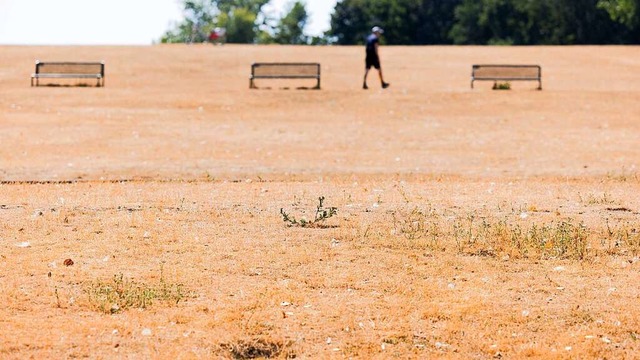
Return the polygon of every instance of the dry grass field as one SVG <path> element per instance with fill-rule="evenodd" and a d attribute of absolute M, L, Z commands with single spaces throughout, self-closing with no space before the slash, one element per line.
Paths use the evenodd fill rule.
<path fill-rule="evenodd" d="M 154 358 L 165 359 L 230 358 L 490 359 L 495 358 L 610 359 L 637 358 L 640 348 L 640 47 L 383 47 L 380 54 L 391 89 L 381 90 L 373 72 L 368 92 L 361 89 L 364 49 L 355 47 L 208 46 L 99 47 L 4 47 L 0 47 L 0 350 L 0 358 Z M 35 60 L 105 60 L 106 87 L 77 86 L 76 79 L 49 83 L 66 86 L 28 86 Z M 269 61 L 316 61 L 322 64 L 322 91 L 294 89 L 314 81 L 256 81 L 261 90 L 249 90 L 250 64 Z M 492 91 L 488 81 L 469 89 L 472 63 L 541 64 L 544 91 L 535 91 L 536 83 L 514 82 L 510 91 Z"/>

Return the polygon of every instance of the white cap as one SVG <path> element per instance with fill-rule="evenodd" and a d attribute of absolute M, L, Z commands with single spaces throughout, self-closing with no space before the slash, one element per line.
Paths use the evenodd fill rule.
<path fill-rule="evenodd" d="M 378 33 L 383 34 L 384 32 L 384 30 L 382 28 L 378 26 L 374 26 L 371 31 L 373 32 L 371 33 Z"/>

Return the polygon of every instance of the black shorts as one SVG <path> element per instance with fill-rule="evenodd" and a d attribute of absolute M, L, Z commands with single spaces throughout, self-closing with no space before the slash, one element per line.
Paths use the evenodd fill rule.
<path fill-rule="evenodd" d="M 374 54 L 367 54 L 366 59 L 366 69 L 370 69 L 372 67 L 379 70 L 380 68 L 380 61 L 378 56 Z"/>

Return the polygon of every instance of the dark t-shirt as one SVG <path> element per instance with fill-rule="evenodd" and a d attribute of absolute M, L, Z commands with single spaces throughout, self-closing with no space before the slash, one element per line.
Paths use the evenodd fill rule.
<path fill-rule="evenodd" d="M 377 34 L 372 34 L 367 37 L 366 42 L 366 50 L 367 56 L 377 56 L 376 51 L 376 44 L 380 43 L 379 42 L 379 38 L 375 35 Z"/>

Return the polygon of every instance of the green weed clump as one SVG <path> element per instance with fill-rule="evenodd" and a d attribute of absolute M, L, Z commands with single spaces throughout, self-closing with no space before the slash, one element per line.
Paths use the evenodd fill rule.
<path fill-rule="evenodd" d="M 508 82 L 495 82 L 492 89 L 495 90 L 510 90 L 511 88 L 511 84 Z"/>
<path fill-rule="evenodd" d="M 312 227 L 320 227 L 320 224 L 330 218 L 336 215 L 338 210 L 337 207 L 325 207 L 324 204 L 325 197 L 322 196 L 318 198 L 319 203 L 316 209 L 313 219 L 308 219 L 304 217 L 297 218 L 285 212 L 283 208 L 280 209 L 280 213 L 283 218 L 283 221 L 289 225 L 287 226 Z"/>
<path fill-rule="evenodd" d="M 132 308 L 146 309 L 158 301 L 176 305 L 188 295 L 182 284 L 167 283 L 162 276 L 157 284 L 149 284 L 137 282 L 126 278 L 121 274 L 116 274 L 111 280 L 107 281 L 98 280 L 87 285 L 85 291 L 89 298 L 89 302 L 94 309 L 104 313 L 118 313 L 126 310 Z"/>

